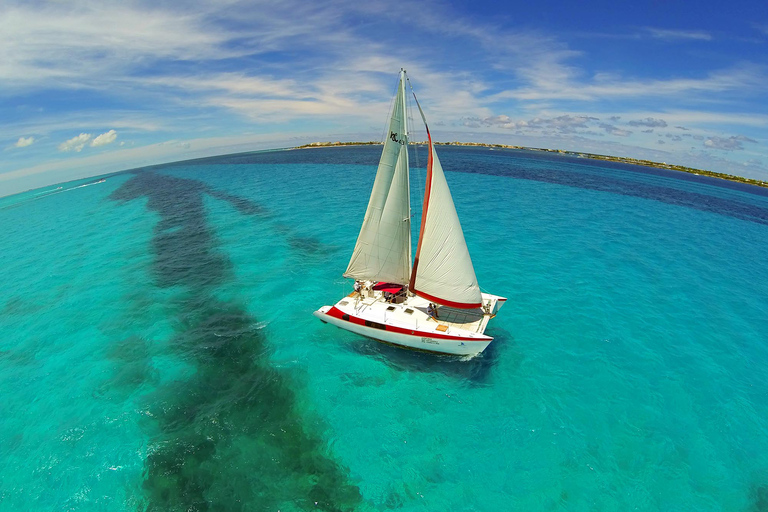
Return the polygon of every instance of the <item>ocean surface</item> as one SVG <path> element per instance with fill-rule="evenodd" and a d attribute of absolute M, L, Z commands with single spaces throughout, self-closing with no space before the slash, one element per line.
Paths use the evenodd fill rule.
<path fill-rule="evenodd" d="M 383 345 L 321 323 L 310 313 L 352 291 L 343 277 L 367 203 L 381 147 L 343 147 L 242 154 L 154 167 L 57 185 L 0 200 L 0 510 L 421 511 L 768 511 L 768 190 L 687 174 L 535 152 L 438 147 L 482 289 L 510 299 L 486 331 L 496 339 L 485 353 L 468 360 L 412 352 Z M 418 227 L 424 168 L 412 170 L 414 225 Z"/>

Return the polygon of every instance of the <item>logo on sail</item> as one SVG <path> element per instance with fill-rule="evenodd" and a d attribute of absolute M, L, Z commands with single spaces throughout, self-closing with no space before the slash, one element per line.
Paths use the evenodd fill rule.
<path fill-rule="evenodd" d="M 390 138 L 391 140 L 400 144 L 404 146 L 405 142 L 403 139 L 398 139 L 398 134 L 394 132 L 390 132 Z"/>

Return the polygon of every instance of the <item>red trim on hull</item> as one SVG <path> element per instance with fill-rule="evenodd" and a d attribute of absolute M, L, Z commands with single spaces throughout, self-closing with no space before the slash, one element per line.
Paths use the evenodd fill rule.
<path fill-rule="evenodd" d="M 493 338 L 479 339 L 457 336 L 453 336 L 423 331 L 411 330 L 407 329 L 365 320 L 345 313 L 334 306 L 332 306 L 330 310 L 324 314 L 332 317 L 348 321 L 355 324 L 394 333 L 410 335 L 417 337 L 424 337 L 440 339 L 483 342 L 487 342 Z M 367 325 L 366 322 L 376 325 Z"/>

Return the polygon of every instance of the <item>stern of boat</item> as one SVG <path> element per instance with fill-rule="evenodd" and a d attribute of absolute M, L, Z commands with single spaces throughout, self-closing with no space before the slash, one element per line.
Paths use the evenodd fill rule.
<path fill-rule="evenodd" d="M 317 310 L 313 312 L 313 315 L 322 321 L 324 323 L 328 323 L 325 319 L 327 312 L 333 307 L 331 306 L 323 306 Z"/>
<path fill-rule="evenodd" d="M 482 297 L 483 307 L 486 312 L 492 317 L 496 315 L 501 308 L 506 302 L 507 298 L 486 293 L 482 293 Z"/>

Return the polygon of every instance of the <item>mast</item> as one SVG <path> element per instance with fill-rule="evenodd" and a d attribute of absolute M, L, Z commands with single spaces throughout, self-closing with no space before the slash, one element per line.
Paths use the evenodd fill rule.
<path fill-rule="evenodd" d="M 408 80 L 405 68 L 401 68 L 401 78 L 400 82 L 402 90 L 403 106 L 403 122 L 404 132 L 406 139 L 405 148 L 406 170 L 406 189 L 408 222 L 408 250 L 407 254 L 408 268 L 408 283 L 410 279 L 412 257 L 412 239 L 411 224 L 410 220 L 412 216 L 410 208 L 410 171 L 408 150 L 410 142 L 410 133 L 408 129 L 408 114 L 406 89 L 405 85 Z"/>

